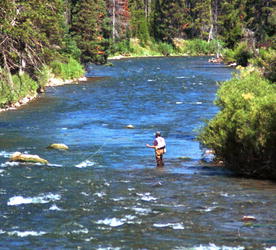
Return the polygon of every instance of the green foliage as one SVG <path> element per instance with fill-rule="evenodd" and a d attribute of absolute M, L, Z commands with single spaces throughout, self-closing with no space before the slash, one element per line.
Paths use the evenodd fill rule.
<path fill-rule="evenodd" d="M 144 10 L 142 4 L 138 4 L 140 3 L 135 1 L 134 2 L 132 5 L 131 12 L 131 36 L 134 37 L 138 38 L 142 43 L 145 43 L 150 40 L 149 29 L 147 18 Z"/>
<path fill-rule="evenodd" d="M 215 54 L 220 51 L 220 50 L 223 45 L 223 43 L 222 42 L 217 40 L 213 40 L 210 42 L 200 39 L 195 39 L 191 40 L 183 40 L 182 45 L 181 43 L 178 47 L 181 52 L 185 54 L 194 56 L 199 55 L 210 55 Z"/>
<path fill-rule="evenodd" d="M 235 62 L 239 65 L 240 65 L 244 67 L 248 65 L 250 59 L 254 56 L 253 53 L 249 48 L 245 42 L 241 42 L 233 49 L 225 49 L 223 52 L 223 56 L 225 60 L 226 63 Z"/>
<path fill-rule="evenodd" d="M 81 50 L 78 48 L 77 43 L 73 37 L 71 35 L 67 34 L 66 34 L 64 38 L 64 47 L 61 51 L 62 54 L 67 57 L 72 57 L 79 62 L 81 54 Z"/>
<path fill-rule="evenodd" d="M 207 147 L 214 149 L 218 158 L 222 158 L 229 167 L 242 174 L 260 177 L 271 177 L 276 178 L 276 169 L 272 167 L 276 166 L 276 159 L 275 155 L 276 149 L 276 86 L 272 84 L 261 76 L 262 75 L 253 68 L 242 71 L 241 75 L 234 77 L 233 79 L 222 84 L 217 94 L 217 100 L 214 102 L 219 106 L 221 110 L 202 130 L 199 136 L 199 140 Z"/>
<path fill-rule="evenodd" d="M 234 54 L 234 58 L 238 65 L 244 66 L 244 67 L 248 65 L 248 63 L 249 59 L 253 57 L 253 52 L 251 51 L 250 50 L 245 42 L 240 42 L 242 43 L 239 43 L 235 50 Z"/>
<path fill-rule="evenodd" d="M 157 0 L 155 2 L 155 10 L 153 14 L 153 19 L 152 23 L 153 27 L 152 27 L 154 38 L 158 41 L 169 43 L 172 43 L 173 39 L 177 37 L 183 37 L 183 32 L 185 28 L 185 24 L 187 23 L 185 10 L 185 1 L 181 0 L 172 1 L 170 0 L 165 0 L 161 1 Z"/>
<path fill-rule="evenodd" d="M 77 42 L 77 44 L 81 51 L 81 59 L 82 63 L 93 63 L 101 64 L 106 63 L 108 50 L 109 46 L 109 41 L 110 33 L 109 20 L 107 16 L 107 11 L 106 4 L 104 0 L 79 0 L 76 4 L 73 10 L 73 15 L 71 31 L 72 31 L 73 35 Z"/>
<path fill-rule="evenodd" d="M 40 87 L 45 87 L 47 84 L 52 75 L 52 70 L 49 66 L 45 65 L 43 65 L 36 73 L 37 82 Z"/>
<path fill-rule="evenodd" d="M 173 46 L 173 45 L 167 43 L 163 43 L 161 42 L 157 44 L 157 51 L 161 53 L 163 55 L 167 56 L 175 54 L 175 50 Z"/>
<path fill-rule="evenodd" d="M 26 96 L 29 95 L 35 94 L 38 87 L 38 85 L 29 75 L 25 73 L 21 75 L 17 74 L 12 76 L 12 85 L 8 84 L 7 81 L 8 73 L 4 71 L 4 70 L 0 68 L 1 77 L 0 80 L 0 108 L 4 107 L 5 105 L 14 103 Z"/>
<path fill-rule="evenodd" d="M 130 46 L 130 41 L 129 39 L 125 39 L 119 42 L 113 43 L 110 50 L 112 56 L 113 55 L 117 54 L 122 55 L 128 55 L 133 52 Z"/>
<path fill-rule="evenodd" d="M 4 0 L 0 2 L 0 25 L 1 29 L 0 36 L 0 51 L 2 52 L 0 55 L 0 66 L 11 72 L 16 73 L 21 69 L 31 74 L 35 72 L 36 69 L 46 63 L 46 64 L 59 54 L 58 52 L 62 45 L 65 24 L 64 17 L 64 4 L 63 0 L 53 0 L 41 1 L 33 0 L 25 1 L 21 0 L 15 1 L 10 1 Z"/>
<path fill-rule="evenodd" d="M 271 48 L 267 49 L 260 49 L 259 54 L 258 56 L 251 59 L 250 62 L 252 64 L 262 69 L 264 76 L 268 79 L 275 83 L 276 81 L 276 50 Z"/>
<path fill-rule="evenodd" d="M 56 76 L 62 78 L 63 80 L 70 79 L 75 79 L 80 77 L 84 74 L 84 70 L 82 65 L 74 59 L 69 57 L 68 62 L 64 63 L 57 61 L 52 62 L 50 66 L 52 70 L 52 71 L 55 75 Z"/>

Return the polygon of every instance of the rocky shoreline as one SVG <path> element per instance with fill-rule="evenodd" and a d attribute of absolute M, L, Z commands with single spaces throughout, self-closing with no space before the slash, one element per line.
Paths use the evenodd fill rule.
<path fill-rule="evenodd" d="M 33 100 L 39 97 L 39 93 L 43 93 L 45 91 L 40 89 L 35 94 L 29 95 L 26 96 L 16 102 L 3 108 L 0 108 L 0 113 L 5 111 L 14 110 L 15 110 L 29 103 Z M 83 82 L 87 81 L 87 79 L 84 75 L 83 77 L 76 79 L 65 80 L 58 78 L 50 78 L 48 82 L 45 86 L 46 88 L 48 87 L 52 87 L 59 86 L 67 84 L 74 84 L 72 83 L 78 84 L 79 82 Z"/>

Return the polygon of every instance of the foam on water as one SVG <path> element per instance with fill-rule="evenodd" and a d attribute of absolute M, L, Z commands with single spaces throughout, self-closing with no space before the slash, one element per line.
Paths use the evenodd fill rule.
<path fill-rule="evenodd" d="M 60 211 L 63 210 L 56 205 L 57 204 L 53 204 L 49 209 L 49 210 L 56 211 Z"/>
<path fill-rule="evenodd" d="M 31 231 L 11 231 L 13 232 L 8 232 L 8 235 L 13 236 L 23 237 L 34 236 L 41 236 L 46 234 L 46 232 L 40 231 L 41 232 Z"/>
<path fill-rule="evenodd" d="M 152 212 L 153 211 L 149 208 L 143 208 L 137 207 L 133 207 L 132 210 L 134 210 L 137 214 L 142 215 L 146 215 Z"/>
<path fill-rule="evenodd" d="M 4 151 L 0 151 L 0 157 L 9 158 L 10 158 L 10 157 L 13 153 L 8 152 Z"/>
<path fill-rule="evenodd" d="M 136 193 L 136 195 L 142 197 L 140 199 L 143 201 L 154 201 L 158 199 L 150 195 L 150 193 L 143 193 L 145 194 L 140 193 Z"/>
<path fill-rule="evenodd" d="M 168 223 L 164 224 L 160 223 L 156 223 L 152 225 L 155 227 L 160 228 L 168 227 L 172 228 L 176 230 L 180 230 L 184 229 L 184 226 L 180 223 Z"/>
<path fill-rule="evenodd" d="M 193 247 L 193 249 L 198 250 L 244 250 L 245 248 L 241 246 L 236 247 L 224 246 L 218 246 L 212 243 L 208 244 L 210 245 L 202 245 Z"/>
<path fill-rule="evenodd" d="M 80 168 L 85 168 L 90 166 L 94 166 L 95 164 L 96 163 L 88 160 L 86 160 L 76 165 L 75 166 L 75 167 Z"/>
<path fill-rule="evenodd" d="M 121 226 L 126 223 L 127 224 L 141 224 L 141 221 L 134 221 L 137 217 L 133 215 L 126 215 L 122 218 L 120 219 L 113 217 L 115 218 L 107 218 L 103 220 L 99 220 L 95 223 L 99 224 L 103 224 L 112 227 L 117 227 Z"/>
<path fill-rule="evenodd" d="M 107 218 L 103 220 L 99 220 L 95 223 L 100 224 L 102 224 L 113 227 L 118 227 L 124 224 L 125 222 L 120 219 L 114 218 Z"/>
<path fill-rule="evenodd" d="M 48 203 L 52 201 L 55 201 L 60 200 L 61 196 L 57 194 L 51 194 L 50 192 L 50 194 L 38 196 L 36 197 L 29 197 L 25 198 L 21 196 L 15 196 L 10 198 L 7 204 L 7 205 L 11 206 L 15 206 L 23 204 L 41 204 Z"/>
<path fill-rule="evenodd" d="M 76 230 L 74 230 L 70 233 L 77 234 L 88 234 L 89 232 L 90 231 L 86 228 L 82 229 Z"/>
<path fill-rule="evenodd" d="M 18 162 L 12 162 L 8 161 L 6 162 L 1 164 L 0 166 L 3 167 L 9 167 L 18 166 L 21 164 Z"/>
<path fill-rule="evenodd" d="M 105 192 L 96 192 L 94 195 L 99 197 L 100 198 L 104 197 L 106 194 Z"/>

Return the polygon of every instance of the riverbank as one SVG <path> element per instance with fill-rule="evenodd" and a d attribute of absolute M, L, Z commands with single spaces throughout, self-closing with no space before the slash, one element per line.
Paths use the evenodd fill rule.
<path fill-rule="evenodd" d="M 137 57 L 149 57 L 172 56 L 213 56 L 219 54 L 221 49 L 220 41 L 215 40 L 208 42 L 204 40 L 198 39 L 190 40 L 178 39 L 174 39 L 172 44 L 161 42 L 152 41 L 142 42 L 136 38 L 132 38 L 127 41 L 120 42 L 114 45 L 110 55 L 109 59 L 119 59 Z"/>
<path fill-rule="evenodd" d="M 87 79 L 85 76 L 81 76 L 83 77 L 72 79 L 70 79 L 64 80 L 60 78 L 56 78 L 54 77 L 49 79 L 48 81 L 43 88 L 38 88 L 36 92 L 27 95 L 15 102 L 10 104 L 6 104 L 3 108 L 0 108 L 0 113 L 3 112 L 11 110 L 15 110 L 29 103 L 35 99 L 38 98 L 41 93 L 45 92 L 45 88 L 49 87 L 53 87 L 60 86 L 68 84 L 74 84 L 72 83 L 78 84 L 78 83 L 87 81 Z"/>

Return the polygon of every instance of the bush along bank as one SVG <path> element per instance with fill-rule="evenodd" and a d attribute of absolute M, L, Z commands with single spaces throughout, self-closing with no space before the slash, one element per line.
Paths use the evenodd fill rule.
<path fill-rule="evenodd" d="M 223 160 L 226 167 L 239 174 L 250 177 L 276 179 L 276 105 L 276 84 L 263 77 L 261 71 L 253 67 L 248 67 L 242 70 L 229 81 L 222 83 L 218 91 L 215 102 L 220 108 L 220 112 L 202 128 L 198 138 L 203 145 L 214 150 L 217 160 Z"/>
<path fill-rule="evenodd" d="M 155 40 L 142 41 L 137 38 L 131 38 L 120 42 L 115 43 L 111 46 L 109 59 L 128 57 L 139 57 L 162 56 L 195 56 L 214 55 L 221 51 L 223 44 L 220 40 L 213 40 L 209 42 L 201 39 L 186 40 L 177 38 L 173 39 L 172 43 L 161 42 L 153 41 Z"/>
<path fill-rule="evenodd" d="M 68 58 L 62 62 L 58 61 L 54 61 L 50 66 L 43 65 L 31 78 L 27 73 L 22 72 L 14 75 L 7 73 L 4 69 L 0 68 L 0 112 L 6 110 L 15 109 L 27 103 L 36 97 L 38 93 L 44 92 L 45 87 L 50 86 L 55 86 L 75 82 L 86 80 L 84 76 L 84 68 L 79 62 L 72 58 Z"/>

